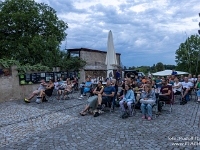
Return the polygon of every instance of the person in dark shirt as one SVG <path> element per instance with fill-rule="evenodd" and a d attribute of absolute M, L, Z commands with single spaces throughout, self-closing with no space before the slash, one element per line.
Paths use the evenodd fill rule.
<path fill-rule="evenodd" d="M 102 109 L 102 108 L 101 104 L 104 103 L 111 102 L 113 97 L 114 97 L 115 93 L 115 89 L 111 84 L 110 80 L 107 80 L 107 83 L 105 87 L 104 88 L 102 95 L 98 95 L 98 104 L 97 109 Z M 96 112 L 94 116 L 95 117 L 99 116 L 99 112 Z"/>
<path fill-rule="evenodd" d="M 116 75 L 116 84 L 119 84 L 120 76 L 120 72 L 121 71 L 117 70 Z"/>
<path fill-rule="evenodd" d="M 160 90 L 159 98 L 158 103 L 158 115 L 161 114 L 162 104 L 161 105 L 160 101 L 166 101 L 167 102 L 171 100 L 172 96 L 172 88 L 169 84 L 168 86 L 168 82 L 164 79 L 162 81 L 162 86 Z"/>

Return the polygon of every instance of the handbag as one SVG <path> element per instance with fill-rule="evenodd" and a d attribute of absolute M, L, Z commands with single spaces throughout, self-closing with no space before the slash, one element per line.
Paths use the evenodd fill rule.
<path fill-rule="evenodd" d="M 140 103 L 147 104 L 154 104 L 156 100 L 150 99 L 146 100 L 142 99 L 141 98 Z"/>

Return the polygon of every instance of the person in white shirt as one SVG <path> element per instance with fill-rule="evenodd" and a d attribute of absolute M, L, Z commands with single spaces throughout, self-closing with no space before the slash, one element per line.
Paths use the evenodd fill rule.
<path fill-rule="evenodd" d="M 192 78 L 192 74 L 189 74 L 188 77 L 188 81 L 191 82 L 191 87 L 194 87 L 194 79 Z"/>
<path fill-rule="evenodd" d="M 54 89 L 57 90 L 59 89 L 59 85 L 58 87 L 59 83 L 56 78 L 54 84 Z"/>
<path fill-rule="evenodd" d="M 187 102 L 189 99 L 189 98 L 188 94 L 190 90 L 193 86 L 193 84 L 192 83 L 188 81 L 188 77 L 185 77 L 184 80 L 184 82 L 182 82 L 183 90 L 183 94 L 182 98 L 186 100 Z"/>
<path fill-rule="evenodd" d="M 172 86 L 174 94 L 175 95 L 180 95 L 181 94 L 182 86 L 181 81 L 180 83 L 178 77 L 175 77 L 174 80 L 175 81 L 173 86 Z"/>

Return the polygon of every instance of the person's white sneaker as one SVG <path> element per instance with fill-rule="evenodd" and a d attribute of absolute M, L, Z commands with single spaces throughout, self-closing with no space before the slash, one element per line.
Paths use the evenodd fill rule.
<path fill-rule="evenodd" d="M 80 100 L 83 98 L 81 97 L 77 98 Z"/>
<path fill-rule="evenodd" d="M 79 96 L 82 98 L 83 96 L 84 95 Z"/>

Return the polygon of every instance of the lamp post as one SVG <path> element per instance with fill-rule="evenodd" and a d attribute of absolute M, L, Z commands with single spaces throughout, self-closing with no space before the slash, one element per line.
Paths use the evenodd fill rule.
<path fill-rule="evenodd" d="M 189 71 L 191 74 L 191 62 L 189 48 L 189 39 L 187 33 L 185 31 L 186 37 L 186 43 L 185 47 L 186 49 L 188 62 Z"/>
<path fill-rule="evenodd" d="M 200 30 L 198 30 L 199 35 L 200 34 Z M 200 21 L 199 23 L 199 28 L 200 26 Z M 199 12 L 199 16 L 200 18 L 200 14 Z"/>

